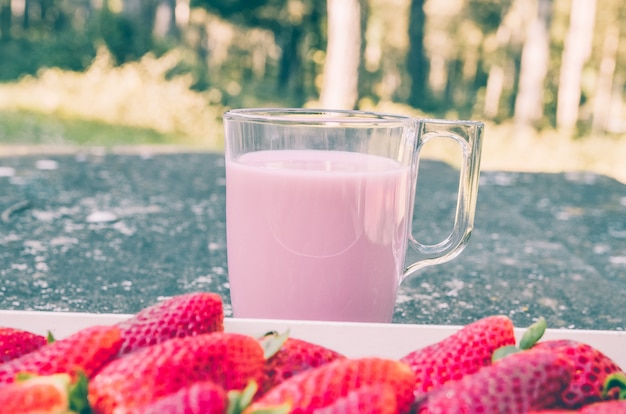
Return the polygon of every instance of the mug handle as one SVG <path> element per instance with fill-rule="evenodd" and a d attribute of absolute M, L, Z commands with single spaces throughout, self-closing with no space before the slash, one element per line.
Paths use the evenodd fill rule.
<path fill-rule="evenodd" d="M 409 244 L 417 254 L 416 260 L 405 268 L 402 278 L 406 278 L 422 268 L 447 262 L 459 255 L 465 247 L 473 229 L 479 179 L 481 147 L 484 123 L 474 121 L 457 121 L 430 119 L 418 120 L 416 155 L 419 159 L 420 153 L 425 143 L 434 138 L 448 138 L 453 140 L 461 146 L 463 158 L 461 167 L 457 201 L 454 219 L 454 226 L 449 236 L 437 244 L 428 245 L 418 242 L 414 237 L 411 231 L 409 231 Z M 417 167 L 413 173 L 415 183 L 417 176 Z M 418 161 L 414 165 L 419 165 Z"/>

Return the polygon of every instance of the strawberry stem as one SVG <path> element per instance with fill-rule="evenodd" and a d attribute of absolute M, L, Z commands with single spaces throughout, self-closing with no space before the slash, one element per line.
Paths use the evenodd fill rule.
<path fill-rule="evenodd" d="M 258 389 L 258 384 L 253 380 L 248 383 L 248 385 L 242 390 L 232 390 L 227 393 L 228 401 L 227 414 L 241 414 L 251 403 Z"/>
<path fill-rule="evenodd" d="M 626 375 L 622 372 L 617 372 L 612 374 L 608 375 L 605 381 L 603 389 L 603 396 L 607 397 L 613 388 L 619 388 L 619 393 L 618 400 L 626 400 Z"/>
<path fill-rule="evenodd" d="M 282 333 L 272 332 L 267 333 L 264 337 L 260 339 L 260 343 L 263 349 L 264 353 L 264 357 L 266 360 L 270 358 L 278 352 L 287 340 L 289 336 L 289 330 Z"/>
<path fill-rule="evenodd" d="M 492 363 L 509 355 L 532 348 L 539 340 L 545 332 L 547 325 L 546 321 L 543 317 L 539 317 L 537 321 L 530 325 L 526 330 L 520 339 L 519 346 L 511 345 L 502 347 L 495 350 L 492 356 Z"/>
<path fill-rule="evenodd" d="M 510 345 L 508 346 L 504 346 L 497 349 L 496 349 L 492 355 L 492 362 L 494 362 L 499 360 L 509 355 L 516 353 L 521 352 L 521 349 L 514 345 Z"/>
<path fill-rule="evenodd" d="M 291 408 L 289 404 L 288 403 L 284 403 L 284 404 L 277 406 L 273 407 L 269 407 L 257 410 L 255 410 L 250 414 L 288 414 L 291 412 Z"/>
<path fill-rule="evenodd" d="M 22 381 L 26 381 L 37 376 L 36 374 L 29 372 L 18 372 L 15 376 L 15 380 L 19 382 Z"/>
<path fill-rule="evenodd" d="M 80 414 L 91 414 L 92 412 L 88 399 L 88 379 L 84 372 L 79 370 L 76 374 L 75 382 L 69 386 L 68 394 L 69 406 L 72 412 Z"/>
<path fill-rule="evenodd" d="M 539 317 L 537 321 L 529 326 L 525 332 L 520 340 L 519 348 L 522 350 L 527 350 L 533 347 L 541 338 L 544 334 L 547 327 L 546 321 L 543 317 Z"/>

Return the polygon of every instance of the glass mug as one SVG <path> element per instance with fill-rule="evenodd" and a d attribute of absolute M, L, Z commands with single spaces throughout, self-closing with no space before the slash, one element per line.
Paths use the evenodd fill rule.
<path fill-rule="evenodd" d="M 481 142 L 483 127 L 481 122 L 420 119 L 397 115 L 355 111 L 298 109 L 236 109 L 224 113 L 225 144 L 227 258 L 233 317 L 250 318 L 368 322 L 391 322 L 399 283 L 419 269 L 451 260 L 463 250 L 472 231 L 478 187 Z M 453 231 L 445 240 L 433 245 L 420 244 L 412 235 L 412 215 L 420 151 L 425 143 L 435 137 L 451 138 L 461 146 L 463 156 Z M 416 251 L 415 262 L 405 264 L 408 245 Z"/>

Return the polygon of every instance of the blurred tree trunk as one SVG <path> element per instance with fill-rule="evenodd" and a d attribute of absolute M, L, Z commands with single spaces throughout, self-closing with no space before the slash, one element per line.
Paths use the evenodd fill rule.
<path fill-rule="evenodd" d="M 170 12 L 168 18 L 169 16 L 168 23 L 168 28 L 167 35 L 173 37 L 177 37 L 179 33 L 177 23 L 176 8 L 177 10 L 177 0 L 167 0 L 161 4 L 166 4 Z"/>
<path fill-rule="evenodd" d="M 426 18 L 424 10 L 424 0 L 412 0 L 410 6 L 409 29 L 409 48 L 407 56 L 407 64 L 408 74 L 411 79 L 411 85 L 409 99 L 409 104 L 415 107 L 424 108 L 428 102 L 427 90 L 428 72 L 428 62 L 424 48 L 424 30 Z"/>
<path fill-rule="evenodd" d="M 447 65 L 447 69 L 446 71 L 448 75 L 446 80 L 444 92 L 444 102 L 446 107 L 453 108 L 458 112 L 463 104 L 467 93 L 464 83 L 463 70 L 464 62 L 462 57 L 458 56 L 448 60 Z"/>
<path fill-rule="evenodd" d="M 132 37 L 126 40 L 133 44 L 134 53 L 140 56 L 151 50 L 153 43 L 152 38 L 156 15 L 157 5 L 157 0 L 123 0 L 123 12 L 132 24 Z"/>
<path fill-rule="evenodd" d="M 522 130 L 526 127 L 533 126 L 543 118 L 543 93 L 549 65 L 549 53 L 550 49 L 549 28 L 552 12 L 552 0 L 537 0 L 536 5 L 527 27 L 526 36 L 522 51 L 518 91 L 515 103 L 514 118 L 515 123 Z"/>
<path fill-rule="evenodd" d="M 502 119 L 510 117 L 514 108 L 512 98 L 518 77 L 519 54 L 525 39 L 525 31 L 521 24 L 516 24 L 521 20 L 520 16 L 527 8 L 526 0 L 511 0 L 500 11 L 499 24 L 490 38 L 486 38 L 483 42 L 483 51 L 486 63 L 489 68 L 485 87 L 484 114 L 489 119 Z M 495 19 L 485 19 L 489 22 Z"/>
<path fill-rule="evenodd" d="M 361 51 L 361 5 L 359 0 L 327 0 L 328 36 L 326 59 L 324 66 L 323 81 L 320 99 L 321 106 L 325 108 L 342 109 L 354 109 L 358 99 L 358 79 Z"/>
<path fill-rule="evenodd" d="M 277 34 L 278 41 L 282 52 L 281 53 L 279 62 L 278 87 L 280 93 L 286 93 L 289 89 L 293 90 L 295 95 L 301 100 L 303 93 L 302 68 L 299 47 L 303 32 L 300 25 L 292 24 L 287 24 Z"/>
<path fill-rule="evenodd" d="M 39 8 L 40 10 L 39 19 L 41 22 L 45 22 L 47 18 L 48 14 L 48 11 L 54 7 L 54 4 L 55 0 L 39 0 Z"/>
<path fill-rule="evenodd" d="M 176 12 L 177 0 L 161 0 L 158 4 L 156 10 L 153 31 L 153 33 L 156 37 L 161 38 L 169 37 L 178 38 L 179 32 L 176 20 L 177 20 Z"/>
<path fill-rule="evenodd" d="M 572 0 L 571 4 L 569 30 L 565 42 L 562 56 L 559 81 L 556 120 L 558 128 L 568 131 L 573 131 L 577 123 L 581 96 L 581 83 L 583 68 L 591 53 L 594 28 L 596 5 L 596 0 Z"/>
<path fill-rule="evenodd" d="M 190 4 L 190 0 L 174 0 L 174 8 L 175 12 L 174 19 L 175 23 L 177 26 L 179 31 L 189 25 L 190 17 L 191 13 Z"/>
<path fill-rule="evenodd" d="M 603 48 L 602 58 L 599 69 L 597 87 L 594 99 L 592 131 L 595 133 L 601 133 L 607 131 L 611 112 L 613 89 L 613 80 L 616 67 L 617 55 L 619 44 L 620 31 L 618 24 L 612 24 L 606 30 Z"/>
<path fill-rule="evenodd" d="M 24 9 L 22 19 L 22 26 L 24 30 L 28 29 L 30 26 L 29 14 L 30 6 L 31 3 L 30 0 L 24 0 Z"/>
<path fill-rule="evenodd" d="M 12 20 L 12 15 L 11 0 L 0 0 L 0 40 L 4 41 L 9 40 L 11 36 L 10 32 Z"/>
<path fill-rule="evenodd" d="M 506 53 L 502 53 L 502 59 L 491 65 L 488 72 L 485 90 L 485 99 L 483 112 L 486 117 L 490 119 L 495 119 L 498 115 L 500 111 L 500 103 L 505 87 L 507 75 L 506 68 L 513 65 Z M 497 44 L 497 50 L 505 50 L 510 38 L 509 29 L 502 24 L 498 29 L 495 36 Z"/>

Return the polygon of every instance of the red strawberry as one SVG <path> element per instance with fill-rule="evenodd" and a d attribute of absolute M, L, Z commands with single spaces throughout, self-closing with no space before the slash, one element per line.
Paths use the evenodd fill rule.
<path fill-rule="evenodd" d="M 351 391 L 344 397 L 339 398 L 333 403 L 323 408 L 316 410 L 314 414 L 345 414 L 349 413 L 362 414 L 394 414 L 398 413 L 397 403 L 395 391 L 390 385 L 384 384 L 375 384 L 377 385 L 365 386 Z"/>
<path fill-rule="evenodd" d="M 0 365 L 0 383 L 9 383 L 14 381 L 17 374 L 22 372 L 40 375 L 50 375 L 58 373 L 66 373 L 73 374 L 77 371 L 82 371 L 88 378 L 117 353 L 121 344 L 120 332 L 116 326 L 94 326 L 82 330 L 64 339 L 45 345 L 34 351 Z"/>
<path fill-rule="evenodd" d="M 280 335 L 272 334 L 261 339 L 262 344 L 276 340 L 281 341 L 280 348 L 276 352 L 269 356 L 265 365 L 265 380 L 263 386 L 263 393 L 296 374 L 318 367 L 335 360 L 346 358 L 341 354 L 328 348 L 299 339 L 288 337 L 282 342 Z"/>
<path fill-rule="evenodd" d="M 261 410 L 275 408 L 287 405 L 289 412 L 304 414 L 338 403 L 339 399 L 346 398 L 350 392 L 355 391 L 363 387 L 384 384 L 389 385 L 394 391 L 399 412 L 407 412 L 413 401 L 413 387 L 415 380 L 415 375 L 407 365 L 399 361 L 377 358 L 362 358 L 358 359 L 339 359 L 314 369 L 299 374 L 283 382 L 267 392 L 245 410 L 243 414 L 251 414 Z"/>
<path fill-rule="evenodd" d="M 605 401 L 593 403 L 582 407 L 579 413 L 584 414 L 615 414 L 626 413 L 626 400 L 614 400 L 612 401 Z"/>
<path fill-rule="evenodd" d="M 194 383 L 189 386 L 185 387 L 174 393 L 163 397 L 135 411 L 138 414 L 222 414 L 226 412 L 227 404 L 227 395 L 225 390 L 219 385 L 211 381 L 204 381 Z"/>
<path fill-rule="evenodd" d="M 415 393 L 418 398 L 435 387 L 452 380 L 457 380 L 465 375 L 477 372 L 480 368 L 491 364 L 493 351 L 501 347 L 515 344 L 514 326 L 511 320 L 505 316 L 490 316 L 466 325 L 454 334 L 437 343 L 412 352 L 400 359 L 410 366 L 417 376 L 415 387 Z"/>
<path fill-rule="evenodd" d="M 39 348 L 47 343 L 46 337 L 26 331 L 18 329 L 6 327 L 0 327 L 0 364 L 16 358 L 33 351 Z"/>
<path fill-rule="evenodd" d="M 71 378 L 68 374 L 57 374 L 49 376 L 34 377 L 27 379 L 14 382 L 6 385 L 0 386 L 0 413 L 7 414 L 44 413 L 65 413 L 69 411 L 70 407 L 70 399 L 69 395 Z"/>
<path fill-rule="evenodd" d="M 263 368 L 264 362 L 263 349 L 255 338 L 245 335 L 221 332 L 172 339 L 159 344 L 143 348 L 109 362 L 89 383 L 89 398 L 95 413 L 132 413 L 136 408 L 149 404 L 162 397 L 198 381 L 213 381 L 222 386 L 225 390 L 242 389 L 252 380 L 260 383 L 263 377 Z"/>
<path fill-rule="evenodd" d="M 584 405 L 604 399 L 603 394 L 603 388 L 608 375 L 615 373 L 622 372 L 615 362 L 598 350 L 589 345 L 571 340 L 552 340 L 537 343 L 531 350 L 546 350 L 561 355 L 571 361 L 575 367 L 575 373 L 569 385 L 561 394 L 562 406 L 569 408 L 578 408 Z M 610 393 L 606 398 L 613 399 L 617 397 L 616 393 Z"/>
<path fill-rule="evenodd" d="M 451 381 L 427 394 L 419 405 L 420 413 L 437 414 L 449 413 L 516 414 L 553 407 L 558 401 L 558 394 L 565 389 L 573 375 L 573 365 L 563 357 L 547 351 L 528 351 L 510 355 L 457 381 Z"/>
<path fill-rule="evenodd" d="M 156 344 L 175 337 L 182 337 L 207 333 L 223 331 L 224 312 L 221 296 L 215 293 L 200 292 L 178 295 L 144 309 L 129 319 L 118 324 L 123 339 L 123 343 L 120 350 L 120 354 L 125 354 L 142 347 Z"/>

